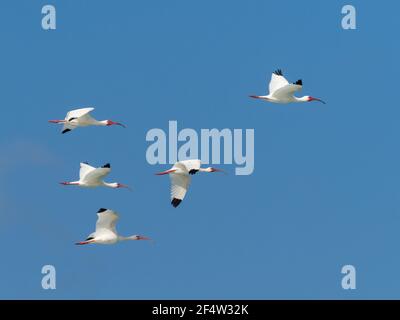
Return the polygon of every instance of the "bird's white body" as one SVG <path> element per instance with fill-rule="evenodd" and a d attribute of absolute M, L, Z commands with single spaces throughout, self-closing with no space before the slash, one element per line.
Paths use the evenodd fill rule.
<path fill-rule="evenodd" d="M 118 234 L 117 234 L 110 230 L 104 229 L 103 230 L 99 230 L 89 235 L 87 239 L 94 238 L 96 239 L 96 243 L 103 244 L 114 244 L 118 242 L 119 241 L 118 237 L 119 238 Z"/>
<path fill-rule="evenodd" d="M 272 75 L 269 85 L 269 94 L 267 95 L 256 96 L 254 95 L 250 96 L 250 97 L 274 103 L 286 104 L 287 103 L 296 103 L 303 102 L 318 101 L 324 103 L 326 103 L 320 99 L 309 96 L 297 97 L 293 95 L 302 89 L 302 80 L 299 80 L 294 83 L 289 83 L 280 70 L 276 70 Z"/>
<path fill-rule="evenodd" d="M 90 113 L 95 109 L 91 107 L 88 108 L 84 108 L 72 110 L 68 112 L 64 120 L 51 120 L 48 122 L 55 123 L 62 123 L 63 127 L 62 134 L 73 130 L 78 127 L 97 126 L 102 126 L 119 125 L 125 127 L 123 124 L 109 120 L 102 120 L 100 121 L 93 118 Z"/>
<path fill-rule="evenodd" d="M 60 184 L 67 185 L 76 185 L 82 187 L 91 188 L 103 186 L 113 188 L 120 188 L 127 187 L 126 185 L 118 183 L 109 183 L 102 180 L 111 172 L 111 168 L 110 164 L 107 164 L 102 167 L 97 168 L 93 167 L 86 163 L 80 163 L 79 181 L 63 182 Z"/>
<path fill-rule="evenodd" d="M 97 213 L 98 217 L 96 224 L 96 228 L 94 232 L 89 235 L 85 241 L 79 242 L 76 244 L 81 245 L 93 243 L 102 244 L 114 244 L 121 241 L 130 240 L 151 240 L 148 238 L 143 236 L 135 235 L 126 237 L 119 235 L 116 229 L 116 224 L 119 217 L 115 211 L 108 209 L 101 208 Z"/>
<path fill-rule="evenodd" d="M 171 204 L 176 208 L 184 198 L 186 194 L 191 181 L 191 176 L 198 172 L 209 172 L 222 171 L 211 167 L 205 168 L 201 168 L 201 162 L 198 158 L 193 160 L 186 160 L 180 161 L 175 163 L 172 168 L 166 171 L 156 174 L 159 175 L 169 174 L 171 182 Z"/>

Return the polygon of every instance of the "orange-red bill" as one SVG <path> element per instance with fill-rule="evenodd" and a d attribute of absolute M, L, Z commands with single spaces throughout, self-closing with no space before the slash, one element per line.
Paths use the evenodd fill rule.
<path fill-rule="evenodd" d="M 139 234 L 138 239 L 139 240 L 153 240 L 151 238 L 144 236 L 140 236 Z"/>

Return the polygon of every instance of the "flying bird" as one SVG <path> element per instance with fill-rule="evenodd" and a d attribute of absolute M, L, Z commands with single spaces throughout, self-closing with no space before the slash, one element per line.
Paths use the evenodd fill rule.
<path fill-rule="evenodd" d="M 144 236 L 138 235 L 134 235 L 126 237 L 119 235 L 116 230 L 116 223 L 119 218 L 118 214 L 112 210 L 103 208 L 102 208 L 97 211 L 98 218 L 96 224 L 96 228 L 95 232 L 90 234 L 86 239 L 87 240 L 75 243 L 78 245 L 82 245 L 94 243 L 101 244 L 114 244 L 120 241 L 131 240 L 152 240 L 149 238 Z"/>
<path fill-rule="evenodd" d="M 127 185 L 119 183 L 113 182 L 115 183 L 107 183 L 102 180 L 110 173 L 111 169 L 111 165 L 108 163 L 101 167 L 97 168 L 91 166 L 87 163 L 80 163 L 79 181 L 69 182 L 62 182 L 59 184 L 66 185 L 76 185 L 82 187 L 96 187 L 103 186 L 113 188 L 126 188 L 131 189 Z"/>
<path fill-rule="evenodd" d="M 259 99 L 275 103 L 280 103 L 305 102 L 318 101 L 324 104 L 326 103 L 323 100 L 309 96 L 298 97 L 294 96 L 294 93 L 301 90 L 303 85 L 302 80 L 298 80 L 294 83 L 290 84 L 287 80 L 283 75 L 281 70 L 279 69 L 272 73 L 271 80 L 269 84 L 269 94 L 261 96 L 253 95 L 249 96 L 252 98 Z"/>
<path fill-rule="evenodd" d="M 201 161 L 197 159 L 192 160 L 187 160 L 176 162 L 172 168 L 164 172 L 156 173 L 156 175 L 164 175 L 169 174 L 171 182 L 171 203 L 173 207 L 177 207 L 181 203 L 185 196 L 191 180 L 191 176 L 199 172 L 223 172 L 222 170 L 211 167 L 201 168 Z"/>
<path fill-rule="evenodd" d="M 50 123 L 62 123 L 63 127 L 62 134 L 69 132 L 78 127 L 95 126 L 105 126 L 118 125 L 124 127 L 126 126 L 121 123 L 109 120 L 105 120 L 99 121 L 93 118 L 89 113 L 95 109 L 93 108 L 82 108 L 74 110 L 68 112 L 64 120 L 49 120 Z"/>

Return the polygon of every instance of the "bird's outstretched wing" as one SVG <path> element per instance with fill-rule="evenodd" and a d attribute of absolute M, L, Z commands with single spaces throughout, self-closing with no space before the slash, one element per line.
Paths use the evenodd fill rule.
<path fill-rule="evenodd" d="M 93 183 L 98 183 L 106 176 L 110 173 L 111 169 L 110 165 L 108 164 L 107 164 L 104 166 L 99 168 L 95 168 L 95 169 L 88 172 L 82 177 L 83 179 L 81 180 Z"/>
<path fill-rule="evenodd" d="M 272 73 L 271 79 L 269 85 L 269 93 L 272 94 L 277 90 L 289 84 L 289 83 L 285 77 L 283 75 L 281 70 L 279 69 Z"/>
<path fill-rule="evenodd" d="M 87 163 L 80 163 L 80 169 L 79 176 L 81 181 L 89 172 L 95 170 L 97 169 L 91 166 Z"/>
<path fill-rule="evenodd" d="M 77 127 L 76 126 L 75 124 L 66 122 L 63 126 L 62 131 L 61 133 L 64 134 L 73 130 Z"/>
<path fill-rule="evenodd" d="M 78 122 L 82 124 L 89 123 L 93 123 L 91 122 L 97 121 L 89 114 L 91 113 L 86 113 L 86 114 L 81 116 L 81 117 L 78 118 Z"/>
<path fill-rule="evenodd" d="M 94 110 L 94 108 L 90 107 L 88 108 L 84 108 L 72 110 L 68 112 L 65 118 L 66 121 L 69 121 L 74 118 L 80 118 L 84 116 L 87 116 L 90 112 Z"/>
<path fill-rule="evenodd" d="M 115 233 L 116 233 L 116 223 L 119 218 L 118 214 L 112 210 L 103 208 L 100 208 L 97 214 L 98 218 L 96 224 L 96 232 L 102 229 L 105 229 L 110 230 Z"/>
<path fill-rule="evenodd" d="M 272 95 L 275 98 L 283 100 L 288 98 L 289 97 L 293 96 L 295 92 L 300 91 L 302 88 L 302 80 L 299 80 L 295 82 L 297 83 L 289 84 L 288 84 L 276 90 Z"/>
<path fill-rule="evenodd" d="M 177 207 L 184 198 L 188 189 L 190 182 L 191 179 L 189 175 L 173 173 L 170 174 L 171 184 L 171 204 L 175 207 Z"/>

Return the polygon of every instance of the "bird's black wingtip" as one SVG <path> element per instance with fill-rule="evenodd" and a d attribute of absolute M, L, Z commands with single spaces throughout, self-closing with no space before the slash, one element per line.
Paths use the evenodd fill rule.
<path fill-rule="evenodd" d="M 192 168 L 189 172 L 190 175 L 192 175 L 196 174 L 199 170 L 193 169 Z"/>
<path fill-rule="evenodd" d="M 298 80 L 293 84 L 298 85 L 302 86 L 303 85 L 302 80 L 303 79 L 300 79 Z"/>
<path fill-rule="evenodd" d="M 70 129 L 65 129 L 60 133 L 64 134 L 72 130 Z"/>
<path fill-rule="evenodd" d="M 280 69 L 278 69 L 273 72 L 273 73 L 278 76 L 283 76 L 282 70 Z"/>
<path fill-rule="evenodd" d="M 102 168 L 111 168 L 111 167 L 110 163 L 108 163 L 104 165 L 103 164 Z"/>
<path fill-rule="evenodd" d="M 97 213 L 101 213 L 107 211 L 107 209 L 105 208 L 100 208 Z"/>
<path fill-rule="evenodd" d="M 175 209 L 178 205 L 179 207 L 179 205 L 182 201 L 181 199 L 173 198 L 171 202 L 172 205 Z"/>

